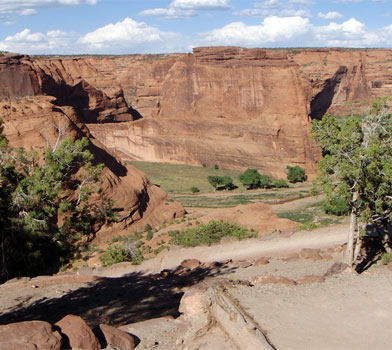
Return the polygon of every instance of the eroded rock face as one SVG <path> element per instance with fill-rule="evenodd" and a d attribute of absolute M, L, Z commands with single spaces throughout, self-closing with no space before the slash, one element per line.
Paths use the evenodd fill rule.
<path fill-rule="evenodd" d="M 364 111 L 363 100 L 371 100 L 375 97 L 390 95 L 392 87 L 392 75 L 389 74 L 392 56 L 391 50 L 351 50 L 329 49 L 283 50 L 246 49 L 234 47 L 195 48 L 193 55 L 152 55 L 120 57 L 112 60 L 88 58 L 99 71 L 116 79 L 123 89 L 125 98 L 144 118 L 135 122 L 118 125 L 92 125 L 92 133 L 111 149 L 116 149 L 125 157 L 137 160 L 206 165 L 219 164 L 221 168 L 239 169 L 254 168 L 277 177 L 285 177 L 286 165 L 301 165 L 311 177 L 316 171 L 315 163 L 320 155 L 310 139 L 310 120 L 328 113 L 340 115 Z"/>
<path fill-rule="evenodd" d="M 193 54 L 141 55 L 110 57 L 56 58 L 45 59 L 16 56 L 0 59 L 0 71 L 1 81 L 7 81 L 7 94 L 22 91 L 27 94 L 45 93 L 54 96 L 58 105 L 73 105 L 84 122 L 88 122 L 91 133 L 107 147 L 128 159 L 211 166 L 218 163 L 221 168 L 239 169 L 254 168 L 276 177 L 286 177 L 286 165 L 298 165 L 303 166 L 311 179 L 314 174 L 320 154 L 310 137 L 311 118 L 319 119 L 326 113 L 342 115 L 364 111 L 363 100 L 371 100 L 375 97 L 391 95 L 392 85 L 391 65 L 392 55 L 391 50 L 295 49 L 279 50 L 249 49 L 234 47 L 195 48 Z M 9 62 L 24 61 L 21 70 Z M 4 64 L 9 66 L 12 75 L 1 70 Z M 6 90 L 0 81 L 0 92 L 4 95 Z M 10 82 L 10 76 L 18 77 L 15 82 Z"/>
<path fill-rule="evenodd" d="M 55 144 L 60 133 L 64 137 L 80 138 L 85 136 L 90 139 L 89 149 L 94 156 L 95 161 L 106 165 L 102 175 L 100 186 L 102 190 L 98 199 L 103 197 L 114 200 L 114 207 L 119 216 L 120 222 L 117 226 L 122 229 L 131 225 L 144 225 L 148 222 L 152 225 L 159 225 L 183 214 L 185 210 L 176 202 L 167 202 L 167 193 L 150 183 L 144 174 L 133 167 L 123 164 L 117 156 L 91 135 L 87 121 L 93 122 L 102 121 L 109 122 L 124 117 L 129 120 L 133 118 L 128 109 L 118 85 L 112 87 L 112 92 L 110 96 L 97 89 L 85 80 L 81 78 L 81 74 L 97 74 L 96 81 L 100 77 L 96 70 L 87 62 L 81 63 L 76 60 L 70 60 L 65 63 L 55 59 L 48 64 L 40 60 L 18 55 L 0 56 L 0 117 L 4 122 L 4 131 L 11 147 L 23 147 L 28 150 L 32 148 L 41 153 Z M 79 101 L 78 96 L 87 98 L 85 105 Z M 67 93 L 75 91 L 71 98 Z"/>

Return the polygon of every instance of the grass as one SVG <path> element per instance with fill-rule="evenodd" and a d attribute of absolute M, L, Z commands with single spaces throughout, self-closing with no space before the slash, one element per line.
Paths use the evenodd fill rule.
<path fill-rule="evenodd" d="M 162 189 L 169 193 L 184 194 L 191 194 L 191 187 L 197 187 L 201 193 L 205 193 L 212 192 L 212 187 L 207 180 L 208 176 L 216 175 L 219 176 L 230 176 L 237 187 L 237 192 L 245 191 L 245 189 L 238 179 L 241 172 L 230 170 L 226 170 L 218 169 L 177 164 L 157 163 L 133 161 L 126 161 L 130 164 L 144 172 L 153 184 L 159 185 Z"/>
<path fill-rule="evenodd" d="M 294 210 L 277 213 L 279 218 L 286 218 L 301 224 L 300 229 L 304 229 L 309 230 L 319 227 L 324 226 L 328 226 L 341 223 L 344 219 L 344 216 L 339 216 L 329 215 L 324 212 L 323 207 L 323 201 L 320 201 Z"/>
<path fill-rule="evenodd" d="M 253 194 L 249 193 L 241 194 L 234 194 L 229 196 L 221 197 L 194 196 L 173 196 L 173 199 L 179 202 L 185 207 L 214 208 L 230 208 L 238 205 L 259 202 L 261 201 L 268 204 L 274 204 L 301 198 L 303 197 L 302 193 L 308 193 L 308 191 L 288 192 L 283 189 L 273 191 L 269 192 Z"/>

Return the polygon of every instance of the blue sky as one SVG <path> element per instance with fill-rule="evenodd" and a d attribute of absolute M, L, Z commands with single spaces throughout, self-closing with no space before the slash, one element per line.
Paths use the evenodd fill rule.
<path fill-rule="evenodd" d="M 300 0 L 270 0 L 258 1 L 236 0 L 115 0 L 0 0 L 0 50 L 30 54 L 123 54 L 146 53 L 189 52 L 196 46 L 231 45 L 249 47 L 385 47 L 392 48 L 392 0 L 336 0 L 332 1 Z"/>

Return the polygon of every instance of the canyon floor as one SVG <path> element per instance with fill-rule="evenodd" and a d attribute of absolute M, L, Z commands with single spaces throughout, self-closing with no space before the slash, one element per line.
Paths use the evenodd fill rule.
<path fill-rule="evenodd" d="M 386 266 L 376 264 L 360 276 L 348 270 L 331 272 L 330 267 L 343 259 L 343 251 L 339 248 L 344 241 L 347 230 L 347 224 L 313 230 L 297 232 L 288 237 L 273 236 L 268 239 L 253 239 L 234 244 L 230 242 L 222 243 L 215 246 L 172 250 L 165 255 L 166 269 L 162 273 L 162 257 L 146 261 L 138 267 L 124 262 L 108 268 L 82 270 L 75 274 L 47 276 L 8 282 L 0 287 L 0 323 L 37 319 L 53 322 L 70 313 L 81 315 L 92 327 L 102 322 L 115 325 L 138 336 L 141 341 L 136 349 L 237 349 L 230 338 L 217 326 L 212 327 L 192 345 L 186 345 L 185 340 L 195 326 L 178 311 L 183 292 L 191 288 L 206 289 L 210 286 L 221 285 L 260 326 L 276 349 L 389 349 L 392 337 L 386 326 L 392 315 L 392 271 Z M 280 276 L 298 282 L 305 276 L 324 276 L 325 280 L 321 283 L 292 284 L 274 283 L 269 284 L 249 283 L 253 276 Z M 184 258 L 198 257 L 201 262 L 223 261 L 223 264 L 205 264 L 193 269 L 179 269 L 174 267 Z M 302 248 L 318 248 L 323 259 L 311 259 L 301 255 Z M 267 257 L 270 263 L 263 265 L 256 265 L 255 258 Z"/>

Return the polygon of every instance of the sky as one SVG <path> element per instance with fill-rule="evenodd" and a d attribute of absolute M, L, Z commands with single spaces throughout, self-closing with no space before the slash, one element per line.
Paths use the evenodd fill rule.
<path fill-rule="evenodd" d="M 85 0 L 0 0 L 0 50 L 28 54 L 119 54 L 192 52 L 192 48 L 200 46 L 232 46 L 272 48 L 281 47 L 349 47 L 368 48 L 377 47 L 392 48 L 392 0 L 335 0 L 331 1 L 319 0 L 270 0 L 258 1 L 236 0 Z"/>

